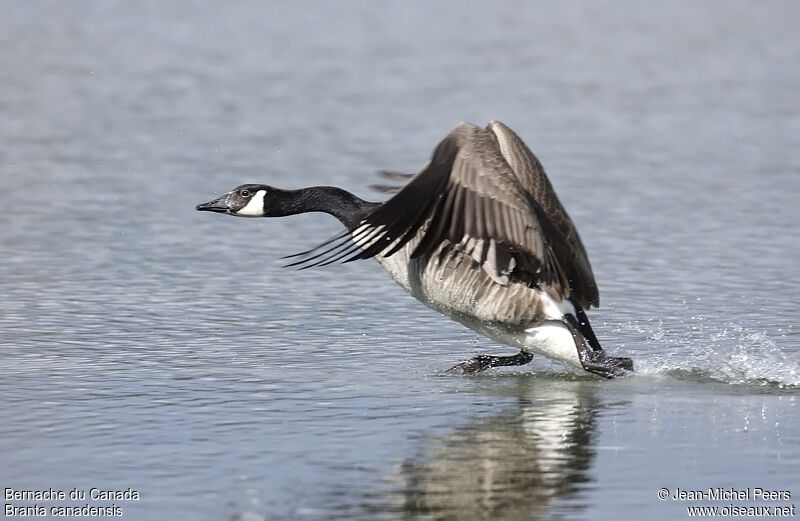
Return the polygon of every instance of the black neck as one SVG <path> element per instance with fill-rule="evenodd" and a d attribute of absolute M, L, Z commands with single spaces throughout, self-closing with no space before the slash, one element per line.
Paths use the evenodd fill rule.
<path fill-rule="evenodd" d="M 312 212 L 324 212 L 332 215 L 342 222 L 351 231 L 355 229 L 368 212 L 380 204 L 363 200 L 349 192 L 340 188 L 325 186 L 319 186 L 294 190 L 276 191 L 275 195 L 280 197 L 280 201 L 265 201 L 265 211 L 274 210 L 274 216 Z"/>

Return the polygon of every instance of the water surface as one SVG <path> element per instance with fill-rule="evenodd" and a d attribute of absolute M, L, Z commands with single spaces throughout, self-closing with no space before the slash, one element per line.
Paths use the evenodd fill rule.
<path fill-rule="evenodd" d="M 0 282 L 0 413 L 0 486 L 18 489 L 137 489 L 139 502 L 120 502 L 126 519 L 365 519 L 685 519 L 687 502 L 657 499 L 658 489 L 773 488 L 800 497 L 800 369 L 796 211 L 800 187 L 800 42 L 796 35 L 800 11 L 793 2 L 762 4 L 743 2 L 646 4 L 542 3 L 435 5 L 408 3 L 237 3 L 202 7 L 184 2 L 9 2 L 0 5 L 0 182 L 2 190 Z M 289 187 L 336 184 L 367 198 L 378 168 L 415 171 L 447 132 L 461 120 L 483 124 L 492 118 L 510 124 L 537 153 L 582 235 L 600 287 L 602 307 L 589 313 L 602 344 L 614 354 L 635 357 L 637 376 L 606 382 L 537 357 L 531 365 L 470 378 L 441 376 L 440 371 L 476 353 L 511 354 L 410 299 L 373 261 L 298 272 L 282 269 L 276 257 L 308 248 L 339 230 L 337 223 L 319 214 L 272 220 L 244 220 L 196 213 L 193 206 L 246 181 Z"/>

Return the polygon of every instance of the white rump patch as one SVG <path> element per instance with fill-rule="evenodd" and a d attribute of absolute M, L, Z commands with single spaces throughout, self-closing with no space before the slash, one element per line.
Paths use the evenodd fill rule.
<path fill-rule="evenodd" d="M 573 305 L 569 300 L 565 299 L 559 302 L 554 299 L 545 291 L 537 290 L 538 296 L 541 299 L 547 319 L 554 320 L 561 320 L 566 315 L 571 315 L 576 316 L 576 311 Z"/>
<path fill-rule="evenodd" d="M 525 330 L 526 335 L 525 344 L 529 350 L 533 351 L 582 369 L 583 366 L 578 355 L 578 351 L 572 333 L 566 325 L 560 322 L 553 321 Z"/>
<path fill-rule="evenodd" d="M 564 362 L 579 368 L 583 368 L 578 355 L 578 349 L 571 331 L 567 325 L 562 322 L 563 317 L 568 314 L 575 316 L 576 312 L 572 303 L 566 299 L 559 302 L 552 298 L 546 291 L 537 290 L 538 295 L 544 307 L 547 322 L 538 326 L 526 329 L 525 345 L 534 351 Z"/>
<path fill-rule="evenodd" d="M 235 213 L 237 216 L 250 217 L 260 217 L 264 215 L 264 204 L 265 190 L 258 190 L 252 197 L 248 203 L 248 204 Z"/>

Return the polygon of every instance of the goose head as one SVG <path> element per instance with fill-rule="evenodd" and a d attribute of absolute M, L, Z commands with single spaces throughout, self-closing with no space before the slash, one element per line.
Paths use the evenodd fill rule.
<path fill-rule="evenodd" d="M 225 194 L 211 201 L 196 206 L 196 210 L 214 212 L 243 217 L 264 217 L 270 215 L 265 203 L 268 197 L 273 198 L 281 191 L 267 185 L 251 184 L 245 184 L 237 187 Z"/>

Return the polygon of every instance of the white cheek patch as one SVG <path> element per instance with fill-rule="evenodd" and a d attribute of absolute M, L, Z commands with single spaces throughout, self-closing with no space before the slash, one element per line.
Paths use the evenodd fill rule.
<path fill-rule="evenodd" d="M 234 213 L 238 216 L 249 217 L 260 217 L 264 215 L 264 202 L 265 190 L 258 190 L 251 198 L 247 205 Z"/>

